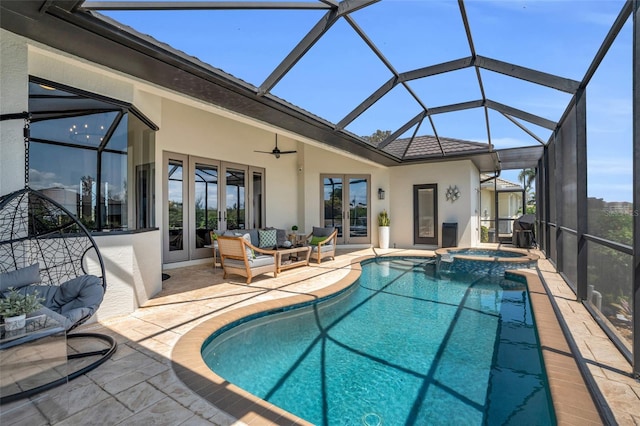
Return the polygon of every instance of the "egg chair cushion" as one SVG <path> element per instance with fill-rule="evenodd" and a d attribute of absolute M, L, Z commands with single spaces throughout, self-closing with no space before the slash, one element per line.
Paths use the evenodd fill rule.
<path fill-rule="evenodd" d="M 42 305 L 63 316 L 68 320 L 64 325 L 67 330 L 71 329 L 75 325 L 93 315 L 100 305 L 103 299 L 104 295 L 101 278 L 91 275 L 84 275 L 72 279 L 58 286 L 52 286 L 34 285 L 22 287 L 18 291 L 23 294 L 32 294 L 37 292 L 40 297 L 44 299 Z"/>

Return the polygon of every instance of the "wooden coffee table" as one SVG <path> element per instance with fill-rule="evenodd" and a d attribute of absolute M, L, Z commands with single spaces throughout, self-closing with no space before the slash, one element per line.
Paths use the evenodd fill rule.
<path fill-rule="evenodd" d="M 311 252 L 311 247 L 307 246 L 300 246 L 298 247 L 294 247 L 287 249 L 278 249 L 276 252 L 276 265 L 277 273 L 279 273 L 283 270 L 285 270 L 300 266 L 308 266 Z M 282 256 L 288 254 L 289 258 L 283 261 Z"/>

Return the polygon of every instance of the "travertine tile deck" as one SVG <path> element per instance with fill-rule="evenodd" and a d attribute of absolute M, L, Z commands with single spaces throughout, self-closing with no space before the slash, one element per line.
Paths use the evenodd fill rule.
<path fill-rule="evenodd" d="M 81 424 L 120 425 L 219 425 L 266 424 L 258 416 L 245 418 L 245 422 L 239 421 L 190 390 L 177 377 L 171 365 L 172 350 L 177 341 L 196 326 L 221 314 L 239 308 L 275 299 L 312 292 L 332 284 L 345 276 L 353 259 L 376 254 L 372 249 L 352 251 L 341 251 L 335 261 L 285 271 L 275 279 L 265 275 L 256 278 L 250 286 L 245 285 L 243 277 L 235 276 L 223 281 L 221 270 L 204 265 L 168 270 L 171 278 L 164 282 L 163 291 L 131 315 L 102 322 L 84 325 L 80 331 L 92 331 L 111 335 L 119 342 L 118 350 L 110 360 L 93 371 L 30 401 L 20 401 L 0 407 L 0 425 L 76 425 Z M 617 422 L 622 425 L 640 425 L 640 383 L 631 377 L 631 367 L 613 346 L 552 267 L 546 260 L 540 260 L 539 266 L 553 296 L 593 377 Z M 379 253 L 415 254 L 407 250 L 375 250 Z"/>

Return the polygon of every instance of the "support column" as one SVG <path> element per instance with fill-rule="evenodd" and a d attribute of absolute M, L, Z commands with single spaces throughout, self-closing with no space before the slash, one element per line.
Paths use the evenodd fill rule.
<path fill-rule="evenodd" d="M 632 134 L 633 146 L 633 198 L 634 212 L 640 212 L 640 80 L 640 14 L 639 10 L 640 0 L 634 0 L 632 15 L 633 26 L 632 30 L 633 46 L 633 60 L 632 64 L 633 86 L 632 98 L 633 102 L 632 118 L 633 126 Z M 633 233 L 634 237 L 633 256 L 633 334 L 633 373 L 636 378 L 640 380 L 640 215 L 635 214 L 634 219 Z"/>
<path fill-rule="evenodd" d="M 582 300 L 587 299 L 587 282 L 588 260 L 587 241 L 584 236 L 588 232 L 587 191 L 587 136 L 586 113 L 586 94 L 585 89 L 580 89 L 576 94 L 576 139 L 575 143 L 576 153 L 576 191 L 577 201 L 576 205 L 577 209 L 576 227 L 577 235 L 577 284 L 577 299 Z"/>

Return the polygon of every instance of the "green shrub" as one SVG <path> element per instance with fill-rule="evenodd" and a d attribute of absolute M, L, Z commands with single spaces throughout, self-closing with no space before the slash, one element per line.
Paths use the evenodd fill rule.
<path fill-rule="evenodd" d="M 481 226 L 481 242 L 484 243 L 489 242 L 489 232 L 488 227 L 484 226 Z"/>
<path fill-rule="evenodd" d="M 386 210 L 384 210 L 378 214 L 378 225 L 381 226 L 389 226 L 390 224 L 390 219 Z"/>

